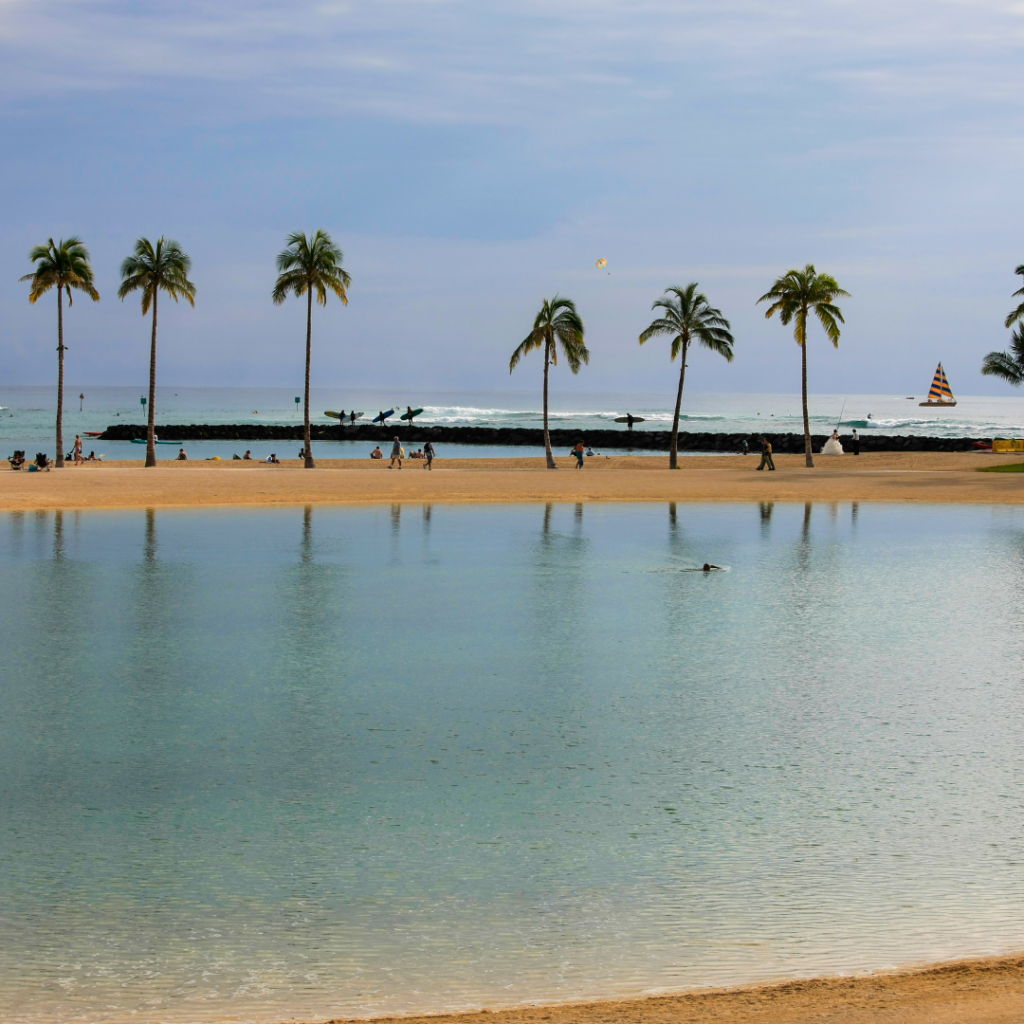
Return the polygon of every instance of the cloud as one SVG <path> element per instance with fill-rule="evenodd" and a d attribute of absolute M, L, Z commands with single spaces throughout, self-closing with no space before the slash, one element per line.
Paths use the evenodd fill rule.
<path fill-rule="evenodd" d="M 475 3 L 468 0 L 354 0 L 344 3 L 302 0 L 286 3 L 193 0 L 168 6 L 118 0 L 5 0 L 0 9 L 1 87 L 7 106 L 83 90 L 135 90 L 192 95 L 205 88 L 205 105 L 228 117 L 305 114 L 375 115 L 423 123 L 474 123 L 518 126 L 567 116 L 594 118 L 628 109 L 655 111 L 713 90 L 744 92 L 789 81 L 796 92 L 807 76 L 869 101 L 919 102 L 939 95 L 1020 102 L 1020 54 L 1024 36 L 1024 16 L 1019 5 L 983 0 L 971 2 L 788 2 L 623 2 L 619 0 Z"/>

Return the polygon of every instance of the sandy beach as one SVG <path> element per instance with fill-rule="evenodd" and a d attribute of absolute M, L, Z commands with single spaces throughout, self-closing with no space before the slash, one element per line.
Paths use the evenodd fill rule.
<path fill-rule="evenodd" d="M 846 1024 L 877 1024 L 886 1020 L 906 1024 L 1017 1024 L 1024 1016 L 1024 954 L 1012 956 L 960 961 L 933 967 L 853 978 L 825 978 L 630 1000 L 519 1008 L 511 1010 L 425 1017 L 385 1018 L 398 1024 L 528 1024 L 776 1024 L 808 1024 L 825 1021 Z"/>
<path fill-rule="evenodd" d="M 417 461 L 406 460 L 403 470 L 389 470 L 387 461 L 319 459 L 316 472 L 303 469 L 299 460 L 288 460 L 278 467 L 256 462 L 220 461 L 161 462 L 157 468 L 145 469 L 140 461 L 92 463 L 41 473 L 0 469 L 0 510 L 328 504 L 677 501 L 682 502 L 809 502 L 868 501 L 1016 504 L 1024 500 L 1024 475 L 975 472 L 983 466 L 1020 462 L 1020 457 L 969 453 L 871 453 L 858 457 L 816 458 L 816 469 L 806 469 L 801 455 L 776 455 L 777 472 L 756 472 L 758 457 L 718 456 L 681 458 L 681 470 L 669 472 L 666 459 L 653 457 L 590 458 L 579 472 L 570 458 L 558 458 L 558 471 L 548 471 L 540 458 L 438 460 L 430 473 Z"/>

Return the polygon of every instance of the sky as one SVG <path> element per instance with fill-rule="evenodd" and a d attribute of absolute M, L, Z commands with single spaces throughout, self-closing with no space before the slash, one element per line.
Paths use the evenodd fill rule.
<path fill-rule="evenodd" d="M 766 317 L 757 300 L 785 270 L 811 262 L 850 292 L 838 351 L 815 328 L 809 338 L 810 387 L 826 393 L 919 393 L 941 358 L 955 393 L 999 395 L 1013 390 L 978 373 L 984 353 L 1009 345 L 1004 323 L 1024 258 L 1024 3 L 987 0 L 589 0 L 349 0 L 185 0 L 162 4 L 117 0 L 0 0 L 0 384 L 47 384 L 56 378 L 56 298 L 28 304 L 28 250 L 48 238 L 78 234 L 90 249 L 101 302 L 79 298 L 66 316 L 67 374 L 73 384 L 143 384 L 148 377 L 149 334 L 136 298 L 117 300 L 118 267 L 140 235 L 174 237 L 192 257 L 196 306 L 161 305 L 158 382 L 177 385 L 293 385 L 303 378 L 305 303 L 271 304 L 276 257 L 290 231 L 325 228 L 342 248 L 352 280 L 349 305 L 315 309 L 313 379 L 319 386 L 464 390 L 539 387 L 542 361 L 531 355 L 509 377 L 508 356 L 528 332 L 542 300 L 559 292 L 578 303 L 592 357 L 576 379 L 560 364 L 554 387 L 583 391 L 673 391 L 676 376 L 666 340 L 636 343 L 663 288 L 695 281 L 733 325 L 735 360 L 698 350 L 690 359 L 686 386 L 699 391 L 798 392 L 800 354 L 789 329 Z"/>

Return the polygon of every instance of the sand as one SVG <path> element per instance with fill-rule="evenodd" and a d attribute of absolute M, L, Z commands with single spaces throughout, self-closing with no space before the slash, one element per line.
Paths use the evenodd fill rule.
<path fill-rule="evenodd" d="M 0 510 L 63 508 L 110 508 L 393 503 L 458 503 L 646 501 L 838 502 L 843 501 L 953 502 L 1012 504 L 1024 502 L 1024 474 L 977 473 L 977 467 L 1020 461 L 1020 456 L 961 453 L 872 453 L 859 456 L 817 457 L 814 470 L 804 468 L 802 455 L 776 455 L 777 472 L 756 472 L 758 456 L 681 457 L 681 470 L 669 471 L 665 457 L 589 458 L 583 470 L 576 470 L 572 459 L 561 457 L 558 471 L 547 470 L 540 458 L 438 460 L 430 473 L 416 460 L 407 460 L 402 471 L 371 460 L 318 460 L 318 470 L 306 471 L 296 459 L 278 466 L 252 462 L 164 462 L 148 470 L 139 462 L 93 463 L 41 473 L 0 469 Z"/>
<path fill-rule="evenodd" d="M 963 961 L 925 969 L 854 978 L 830 978 L 721 990 L 703 991 L 673 996 L 558 1006 L 541 1006 L 502 1011 L 428 1017 L 385 1018 L 406 1024 L 635 1024 L 844 1024 L 1019 1024 L 1024 1018 L 1024 954 L 1005 957 Z"/>

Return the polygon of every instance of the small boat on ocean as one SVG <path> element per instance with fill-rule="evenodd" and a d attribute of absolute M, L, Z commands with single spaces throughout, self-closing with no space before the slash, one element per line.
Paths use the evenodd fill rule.
<path fill-rule="evenodd" d="M 941 362 L 937 366 L 926 401 L 919 403 L 919 406 L 938 406 L 947 407 L 956 406 L 957 403 L 952 393 Z"/>

